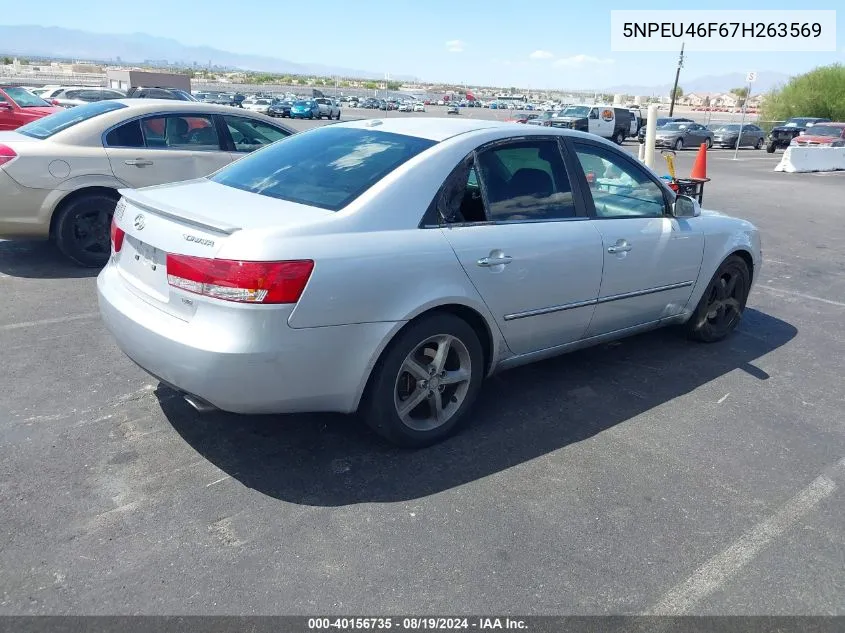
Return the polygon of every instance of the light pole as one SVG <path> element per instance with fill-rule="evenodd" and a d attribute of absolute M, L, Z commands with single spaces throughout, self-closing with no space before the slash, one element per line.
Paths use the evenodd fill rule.
<path fill-rule="evenodd" d="M 671 102 L 669 114 L 669 118 L 673 116 L 674 109 L 679 79 L 680 71 L 683 66 L 684 56 L 684 42 L 682 45 L 675 78 L 671 96 Z"/>

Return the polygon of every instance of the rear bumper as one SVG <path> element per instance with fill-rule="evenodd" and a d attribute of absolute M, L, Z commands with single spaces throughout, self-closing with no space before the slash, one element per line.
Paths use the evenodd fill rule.
<path fill-rule="evenodd" d="M 387 322 L 316 328 L 290 328 L 286 323 L 293 306 L 245 306 L 241 309 L 197 311 L 190 323 L 175 318 L 142 299 L 131 290 L 113 265 L 107 265 L 96 280 L 101 317 L 124 353 L 153 377 L 186 394 L 196 396 L 221 410 L 243 414 L 329 411 L 347 413 L 355 410 L 372 366 L 391 335 L 401 324 Z"/>
<path fill-rule="evenodd" d="M 28 188 L 21 185 L 2 169 L 0 169 L 0 239 L 22 239 L 45 238 L 49 236 L 50 221 L 52 210 L 47 203 L 52 190 Z"/>

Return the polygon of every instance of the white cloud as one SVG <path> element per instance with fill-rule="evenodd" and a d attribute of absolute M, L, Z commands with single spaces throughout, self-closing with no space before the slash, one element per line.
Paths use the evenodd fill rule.
<path fill-rule="evenodd" d="M 539 60 L 546 59 L 550 59 L 554 57 L 553 53 L 545 50 L 536 50 L 529 55 L 529 59 L 535 59 Z"/>
<path fill-rule="evenodd" d="M 558 59 L 554 63 L 555 66 L 562 67 L 581 67 L 591 65 L 609 65 L 614 63 L 614 60 L 606 58 L 604 59 L 582 54 L 578 54 L 570 57 Z"/>
<path fill-rule="evenodd" d="M 455 40 L 446 41 L 445 45 L 448 52 L 455 53 L 459 53 L 463 52 L 467 44 L 461 40 L 457 39 Z"/>

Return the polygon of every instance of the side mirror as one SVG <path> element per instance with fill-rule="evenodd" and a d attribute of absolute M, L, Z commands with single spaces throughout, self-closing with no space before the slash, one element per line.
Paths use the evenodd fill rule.
<path fill-rule="evenodd" d="M 678 195 L 672 207 L 672 216 L 678 218 L 687 218 L 700 216 L 701 212 L 700 206 L 696 200 L 688 196 Z"/>

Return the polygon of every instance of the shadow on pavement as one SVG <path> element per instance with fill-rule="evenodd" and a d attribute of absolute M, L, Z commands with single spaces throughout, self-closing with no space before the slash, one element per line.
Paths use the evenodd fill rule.
<path fill-rule="evenodd" d="M 749 308 L 739 332 L 722 343 L 708 345 L 689 342 L 672 330 L 657 331 L 508 371 L 491 378 L 483 389 L 468 426 L 456 436 L 436 446 L 416 451 L 400 450 L 381 441 L 353 416 L 320 414 L 277 416 L 243 416 L 221 413 L 199 415 L 163 385 L 158 388 L 161 407 L 176 431 L 204 457 L 251 489 L 288 502 L 319 506 L 333 506 L 369 502 L 390 502 L 416 499 L 477 480 L 588 438 L 687 393 L 738 368 L 763 381 L 769 376 L 751 363 L 788 342 L 798 333 L 793 325 Z"/>
<path fill-rule="evenodd" d="M 88 268 L 80 266 L 63 256 L 58 250 L 54 244 L 48 241 L 6 241 L 0 240 L 0 272 L 11 277 L 38 279 L 85 278 L 98 276 L 101 268 Z"/>

